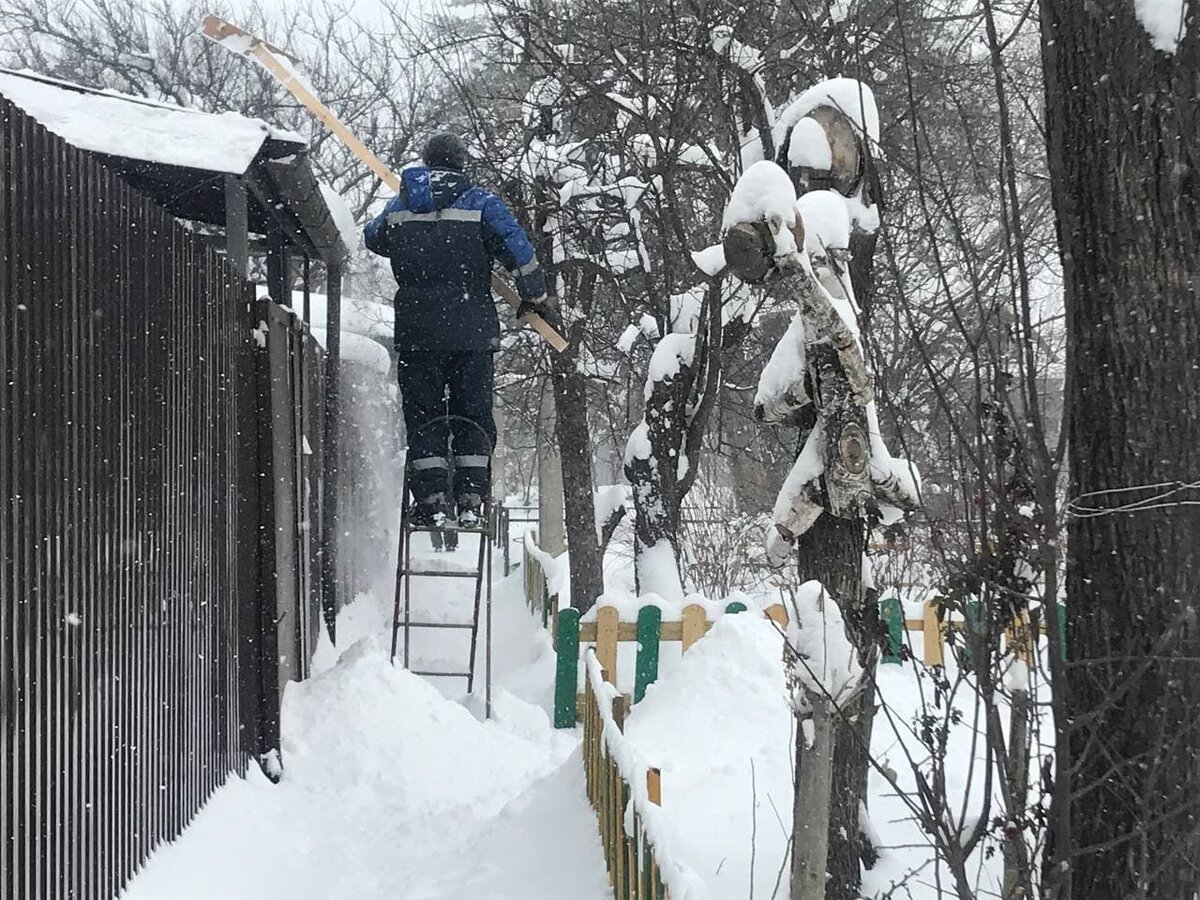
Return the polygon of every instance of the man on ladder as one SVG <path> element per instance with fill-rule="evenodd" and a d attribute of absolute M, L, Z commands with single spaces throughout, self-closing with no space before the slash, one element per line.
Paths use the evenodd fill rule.
<path fill-rule="evenodd" d="M 408 438 L 414 525 L 440 525 L 455 514 L 461 527 L 477 528 L 484 500 L 490 492 L 490 458 L 496 437 L 492 408 L 494 354 L 499 348 L 499 324 L 491 290 L 492 261 L 497 259 L 512 273 L 522 301 L 517 318 L 545 304 L 545 280 L 528 237 L 499 196 L 472 184 L 465 172 L 468 160 L 467 148 L 457 136 L 445 132 L 428 140 L 423 153 L 424 165 L 401 172 L 401 190 L 365 229 L 366 248 L 389 259 L 398 286 L 394 300 L 398 377 Z M 453 510 L 448 500 L 451 446 L 454 454 Z"/>

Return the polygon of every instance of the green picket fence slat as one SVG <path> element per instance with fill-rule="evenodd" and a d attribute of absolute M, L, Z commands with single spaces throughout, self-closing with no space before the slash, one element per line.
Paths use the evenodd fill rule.
<path fill-rule="evenodd" d="M 559 728 L 574 728 L 576 724 L 577 689 L 579 654 L 580 615 L 577 609 L 568 608 L 558 611 L 556 648 L 557 656 L 554 708 L 554 727 Z"/>
<path fill-rule="evenodd" d="M 657 680 L 658 670 L 662 614 L 661 609 L 655 606 L 644 606 L 639 611 L 637 621 L 638 650 L 636 660 L 634 702 L 641 702 L 649 685 Z"/>
<path fill-rule="evenodd" d="M 887 629 L 887 648 L 882 658 L 882 662 L 886 664 L 901 664 L 901 650 L 904 644 L 905 632 L 905 625 L 903 607 L 899 598 L 892 597 L 882 600 L 879 607 L 881 617 Z"/>

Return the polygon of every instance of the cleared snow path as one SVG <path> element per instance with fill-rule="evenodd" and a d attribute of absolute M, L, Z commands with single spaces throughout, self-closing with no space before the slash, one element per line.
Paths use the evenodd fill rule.
<path fill-rule="evenodd" d="M 546 634 L 525 608 L 519 570 L 496 586 L 494 720 L 483 723 L 479 701 L 462 697 L 462 679 L 439 679 L 436 685 L 389 664 L 390 595 L 385 587 L 360 597 L 339 616 L 340 659 L 333 646 L 321 647 L 314 665 L 321 673 L 306 682 L 288 685 L 282 713 L 284 780 L 274 786 L 253 765 L 246 779 L 231 778 L 175 843 L 157 851 L 123 896 L 127 900 L 326 900 L 333 897 L 373 900 L 600 900 L 611 897 L 594 815 L 586 801 L 576 733 L 553 730 L 548 713 L 553 681 L 553 655 Z M 414 609 L 441 618 L 467 620 L 472 581 L 424 579 L 414 583 Z M 465 633 L 414 631 L 414 665 L 465 664 L 468 638 Z M 470 566 L 478 544 L 464 537 L 460 551 L 432 558 Z"/>

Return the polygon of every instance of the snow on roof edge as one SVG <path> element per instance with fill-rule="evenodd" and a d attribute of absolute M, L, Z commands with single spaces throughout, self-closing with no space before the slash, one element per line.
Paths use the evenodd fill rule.
<path fill-rule="evenodd" d="M 245 173 L 267 138 L 306 147 L 308 143 L 299 135 L 266 122 L 231 112 L 212 113 L 106 89 L 92 88 L 26 70 L 0 68 L 0 94 L 69 144 L 85 151 L 167 165 L 234 174 Z"/>

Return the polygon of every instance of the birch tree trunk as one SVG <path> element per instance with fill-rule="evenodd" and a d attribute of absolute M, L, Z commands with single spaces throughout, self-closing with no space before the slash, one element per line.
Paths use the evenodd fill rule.
<path fill-rule="evenodd" d="M 1068 335 L 1068 421 L 1070 481 L 1066 598 L 1068 667 L 1063 685 L 1068 721 L 1055 723 L 1069 750 L 1069 792 L 1057 795 L 1053 839 L 1044 870 L 1051 896 L 1058 898 L 1120 897 L 1124 900 L 1194 900 L 1200 880 L 1200 492 L 1200 269 L 1200 12 L 1195 2 L 1174 6 L 1188 17 L 1184 36 L 1172 55 L 1156 48 L 1128 0 L 1043 1 L 1041 5 L 1050 170 L 1062 252 Z"/>

